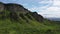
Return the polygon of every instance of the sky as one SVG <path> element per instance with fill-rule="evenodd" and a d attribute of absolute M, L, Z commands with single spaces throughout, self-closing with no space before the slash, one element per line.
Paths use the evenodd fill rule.
<path fill-rule="evenodd" d="M 9 3 L 17 3 L 22 5 L 29 10 L 33 12 L 35 11 L 36 12 L 39 14 L 40 14 L 44 17 L 47 18 L 51 18 L 55 17 L 56 18 L 60 18 L 60 0 L 0 0 L 0 2 Z"/>

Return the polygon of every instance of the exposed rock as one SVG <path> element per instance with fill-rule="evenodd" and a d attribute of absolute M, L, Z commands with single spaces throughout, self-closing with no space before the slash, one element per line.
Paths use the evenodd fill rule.
<path fill-rule="evenodd" d="M 13 4 L 9 3 L 10 4 L 5 4 L 7 10 L 8 9 L 9 11 L 16 12 L 23 12 L 24 8 L 23 10 L 23 6 L 17 4 Z"/>
<path fill-rule="evenodd" d="M 0 2 L 0 12 L 4 10 L 4 3 Z"/>
<path fill-rule="evenodd" d="M 42 22 L 44 20 L 43 16 L 40 15 L 36 12 L 32 12 L 31 14 L 37 21 Z"/>

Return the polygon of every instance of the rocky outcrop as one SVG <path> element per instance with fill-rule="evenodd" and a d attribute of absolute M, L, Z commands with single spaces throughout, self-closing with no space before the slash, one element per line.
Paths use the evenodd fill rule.
<path fill-rule="evenodd" d="M 13 4 L 9 3 L 11 4 L 5 4 L 5 7 L 8 7 L 5 9 L 9 9 L 7 10 L 14 12 L 26 13 L 27 12 L 23 10 L 26 9 L 22 6 L 17 4 Z"/>
<path fill-rule="evenodd" d="M 30 11 L 31 14 L 37 21 L 42 22 L 44 20 L 43 16 L 39 15 L 37 12 L 33 12 L 31 13 Z"/>

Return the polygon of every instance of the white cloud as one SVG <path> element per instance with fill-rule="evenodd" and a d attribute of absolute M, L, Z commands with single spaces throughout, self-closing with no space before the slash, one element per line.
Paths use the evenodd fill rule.
<path fill-rule="evenodd" d="M 55 17 L 59 18 L 60 16 L 60 8 L 58 7 L 49 7 L 48 9 L 41 12 L 37 12 L 42 15 L 43 15 L 43 16 L 48 18 L 49 17 Z"/>
<path fill-rule="evenodd" d="M 60 0 L 54 0 L 53 3 L 54 4 L 47 9 L 40 12 L 37 12 L 47 18 L 52 17 L 60 18 Z"/>
<path fill-rule="evenodd" d="M 60 0 L 54 0 L 54 4 L 52 5 L 56 6 L 60 6 Z"/>

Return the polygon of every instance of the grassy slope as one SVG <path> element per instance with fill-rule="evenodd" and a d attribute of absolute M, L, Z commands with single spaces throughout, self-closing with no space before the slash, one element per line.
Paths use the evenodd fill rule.
<path fill-rule="evenodd" d="M 60 25 L 57 24 L 50 21 L 46 20 L 45 21 L 40 23 L 35 20 L 31 15 L 28 16 L 31 16 L 32 20 L 30 19 L 26 16 L 23 17 L 25 18 L 24 20 L 21 16 L 19 21 L 20 22 L 16 21 L 13 20 L 12 22 L 9 18 L 2 20 L 1 18 L 0 21 L 0 34 L 60 34 L 60 28 L 59 30 L 60 26 Z M 7 16 L 7 13 L 6 14 Z M 26 21 L 27 20 L 29 21 Z"/>
<path fill-rule="evenodd" d="M 43 22 L 45 23 L 40 23 L 36 21 L 32 20 L 28 20 L 31 22 L 28 23 L 26 22 L 21 18 L 20 22 L 14 21 L 10 21 L 10 19 L 0 20 L 0 34 L 60 34 L 60 32 L 59 30 L 58 32 L 59 28 L 60 25 L 54 24 L 52 24 L 47 21 Z M 27 19 L 28 19 L 28 18 L 27 17 Z M 23 21 L 22 22 L 22 20 L 23 20 Z"/>

